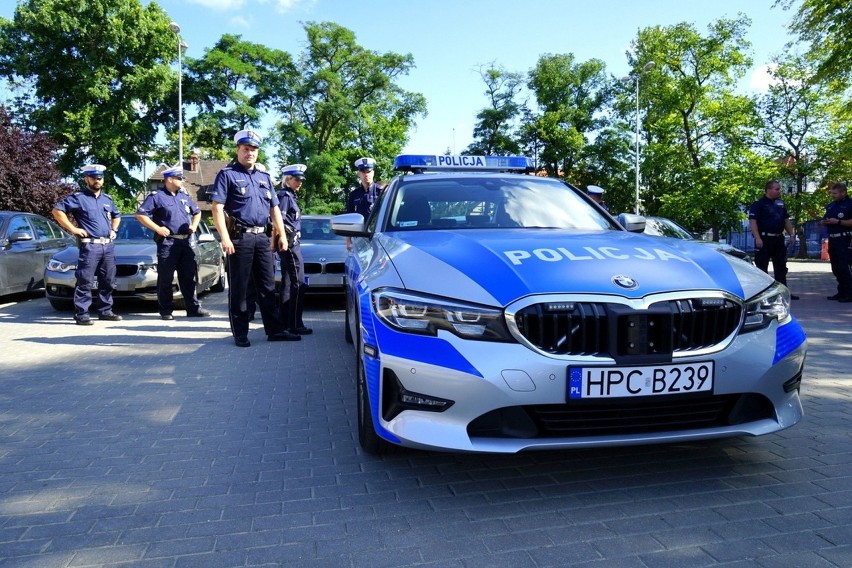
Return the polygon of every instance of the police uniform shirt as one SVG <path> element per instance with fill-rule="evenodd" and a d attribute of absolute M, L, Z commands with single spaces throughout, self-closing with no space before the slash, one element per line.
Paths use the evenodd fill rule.
<path fill-rule="evenodd" d="M 756 220 L 759 232 L 779 235 L 784 233 L 785 226 L 785 222 L 789 217 L 785 204 L 781 199 L 772 200 L 765 196 L 763 196 L 752 204 L 749 210 L 748 218 Z"/>
<path fill-rule="evenodd" d="M 187 193 L 182 189 L 173 194 L 163 186 L 149 194 L 135 213 L 150 217 L 154 223 L 169 229 L 172 235 L 189 234 L 189 226 L 193 217 L 201 211 Z"/>
<path fill-rule="evenodd" d="M 301 231 L 301 216 L 300 209 L 298 205 L 295 192 L 286 186 L 278 193 L 279 205 L 283 218 L 284 224 L 296 231 Z"/>
<path fill-rule="evenodd" d="M 826 211 L 824 219 L 832 218 L 836 218 L 842 221 L 852 218 L 852 200 L 848 196 L 840 201 L 833 201 L 826 206 Z M 846 233 L 852 232 L 852 228 L 838 224 L 826 225 L 829 234 Z"/>
<path fill-rule="evenodd" d="M 213 188 L 212 201 L 223 204 L 225 212 L 241 224 L 247 227 L 255 227 L 264 226 L 268 223 L 271 207 L 279 205 L 279 200 L 273 188 L 272 178 L 267 171 L 261 171 L 256 168 L 249 172 L 238 162 L 234 162 L 221 170 L 217 175 Z"/>
<path fill-rule="evenodd" d="M 346 213 L 360 213 L 366 221 L 368 217 L 371 209 L 377 199 L 383 188 L 374 182 L 366 189 L 361 184 L 350 192 L 348 199 Z"/>
<path fill-rule="evenodd" d="M 120 213 L 110 196 L 102 192 L 96 197 L 92 191 L 87 188 L 67 196 L 58 203 L 55 208 L 68 214 L 72 214 L 78 226 L 86 231 L 91 238 L 109 238 L 112 230 L 112 219 L 119 217 Z"/>

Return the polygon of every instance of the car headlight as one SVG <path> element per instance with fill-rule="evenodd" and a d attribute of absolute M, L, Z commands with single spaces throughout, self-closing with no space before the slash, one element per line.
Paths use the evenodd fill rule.
<path fill-rule="evenodd" d="M 746 304 L 744 321 L 742 327 L 742 332 L 747 332 L 762 329 L 768 326 L 773 320 L 782 321 L 789 317 L 790 293 L 787 287 L 776 282 L 771 286 L 750 300 Z"/>
<path fill-rule="evenodd" d="M 444 330 L 466 339 L 490 341 L 513 341 L 506 326 L 502 310 L 435 297 L 392 289 L 382 289 L 373 293 L 372 298 L 375 312 L 380 319 L 391 328 L 401 332 L 436 336 L 439 330 Z"/>
<path fill-rule="evenodd" d="M 77 266 L 76 263 L 67 263 L 59 261 L 55 259 L 49 259 L 47 266 L 47 270 L 55 272 L 64 273 L 76 270 Z"/>

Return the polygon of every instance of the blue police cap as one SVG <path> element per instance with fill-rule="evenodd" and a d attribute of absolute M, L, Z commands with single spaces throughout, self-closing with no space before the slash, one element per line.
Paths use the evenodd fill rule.
<path fill-rule="evenodd" d="M 241 130 L 234 135 L 234 140 L 237 145 L 246 144 L 259 148 L 263 141 L 263 137 L 257 132 L 253 130 Z"/>
<path fill-rule="evenodd" d="M 376 161 L 372 158 L 368 157 L 364 157 L 357 159 L 354 163 L 355 168 L 360 171 L 367 170 L 371 170 L 375 168 Z"/>
<path fill-rule="evenodd" d="M 183 176 L 183 169 L 181 165 L 177 165 L 166 169 L 162 172 L 163 179 L 164 178 L 176 176 Z"/>
<path fill-rule="evenodd" d="M 284 167 L 281 171 L 281 176 L 292 176 L 304 179 L 307 166 L 303 164 L 292 164 Z"/>
<path fill-rule="evenodd" d="M 106 167 L 102 165 L 98 164 L 87 164 L 81 168 L 81 171 L 84 176 L 91 177 L 103 177 Z"/>

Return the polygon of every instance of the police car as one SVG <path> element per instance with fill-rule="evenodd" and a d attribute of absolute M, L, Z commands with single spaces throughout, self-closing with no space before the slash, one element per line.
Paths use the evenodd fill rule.
<path fill-rule="evenodd" d="M 805 333 L 790 312 L 790 291 L 748 263 L 696 243 L 643 235 L 644 218 L 627 215 L 624 228 L 576 188 L 559 180 L 530 175 L 532 162 L 524 157 L 400 155 L 394 165 L 401 173 L 389 185 L 366 220 L 358 213 L 333 217 L 333 231 L 355 238 L 346 265 L 346 339 L 355 344 L 358 438 L 365 452 L 380 453 L 402 446 L 434 450 L 512 453 L 527 450 L 657 443 L 773 433 L 798 423 L 803 415 L 799 392 L 806 351 Z"/>

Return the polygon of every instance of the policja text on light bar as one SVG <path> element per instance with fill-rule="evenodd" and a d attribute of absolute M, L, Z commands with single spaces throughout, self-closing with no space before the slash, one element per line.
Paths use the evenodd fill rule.
<path fill-rule="evenodd" d="M 456 155 L 427 155 L 403 154 L 394 159 L 394 171 L 424 172 L 429 171 L 469 171 L 473 170 L 480 171 L 525 173 L 533 171 L 532 159 L 521 156 L 478 156 Z"/>

